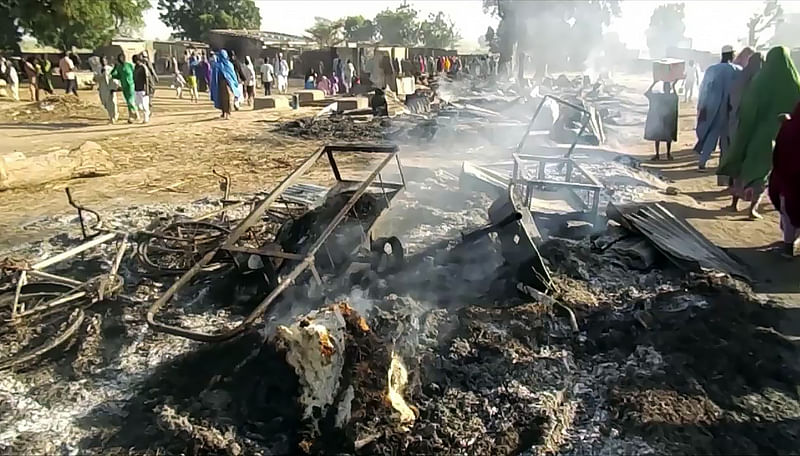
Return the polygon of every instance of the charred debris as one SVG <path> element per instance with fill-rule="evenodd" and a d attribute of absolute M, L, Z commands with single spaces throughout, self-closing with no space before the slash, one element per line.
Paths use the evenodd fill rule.
<path fill-rule="evenodd" d="M 115 214 L 107 218 L 67 197 L 77 213 L 80 236 L 61 236 L 16 252 L 1 262 L 0 368 L 5 374 L 0 402 L 0 450 L 13 452 L 128 454 L 594 454 L 755 453 L 796 449 L 798 402 L 794 344 L 775 330 L 781 319 L 779 310 L 750 293 L 746 269 L 661 204 L 601 204 L 605 185 L 572 156 L 577 144 L 602 143 L 605 112 L 590 103 L 603 97 L 603 87 L 558 78 L 547 96 L 488 95 L 483 81 L 459 90 L 483 94 L 442 101 L 440 89 L 394 119 L 356 120 L 346 113 L 281 125 L 288 134 L 326 138 L 344 125 L 358 138 L 362 128 L 384 134 L 403 122 L 437 136 L 454 125 L 481 128 L 504 122 L 520 128 L 506 169 L 464 163 L 460 174 L 402 166 L 398 146 L 382 142 L 329 144 L 320 148 L 270 192 L 234 197 L 230 176 L 218 170 L 223 195 L 141 225 L 142 212 Z M 557 155 L 532 153 L 526 144 L 541 130 L 570 144 Z M 543 191 L 577 201 L 568 211 L 541 213 L 535 204 Z M 366 156 L 352 177 L 340 160 L 355 154 Z M 318 163 L 327 163 L 328 179 L 303 179 Z"/>

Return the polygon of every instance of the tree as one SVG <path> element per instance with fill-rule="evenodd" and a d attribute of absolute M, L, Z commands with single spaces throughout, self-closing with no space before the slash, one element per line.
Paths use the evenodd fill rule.
<path fill-rule="evenodd" d="M 499 47 L 499 35 L 495 31 L 493 27 L 489 26 L 484 36 L 484 40 L 486 44 L 489 48 L 491 53 L 498 53 L 500 48 Z"/>
<path fill-rule="evenodd" d="M 658 6 L 653 12 L 651 16 L 649 27 L 646 32 L 647 42 L 651 57 L 658 58 L 666 56 L 668 48 L 677 46 L 685 37 L 684 35 L 686 27 L 684 23 L 685 13 L 685 6 L 682 2 L 678 4 L 666 4 Z"/>
<path fill-rule="evenodd" d="M 593 50 L 592 44 L 601 42 L 603 25 L 609 25 L 611 17 L 621 14 L 618 0 L 559 1 L 483 0 L 484 11 L 501 18 L 496 33 L 502 62 L 510 61 L 515 50 L 520 60 L 527 54 L 532 57 L 537 66 L 537 71 L 546 71 L 547 66 L 580 69 L 589 53 Z"/>
<path fill-rule="evenodd" d="M 418 12 L 407 3 L 403 3 L 395 10 L 387 9 L 377 14 L 374 20 L 377 32 L 380 36 L 382 43 L 391 45 L 414 46 L 419 43 L 419 23 L 417 19 Z"/>
<path fill-rule="evenodd" d="M 115 34 L 117 29 L 124 25 L 135 27 L 143 24 L 142 13 L 151 6 L 149 0 L 24 0 L 4 3 L 10 5 L 11 17 L 16 18 L 16 24 L 22 31 L 34 37 L 39 43 L 56 47 L 65 50 L 73 47 L 94 48 L 106 42 Z"/>
<path fill-rule="evenodd" d="M 344 36 L 347 41 L 358 42 L 370 42 L 374 40 L 377 33 L 376 27 L 373 21 L 364 18 L 364 17 L 360 15 L 358 16 L 351 16 L 344 18 L 343 22 Z"/>
<path fill-rule="evenodd" d="M 12 1 L 0 1 L 0 51 L 8 51 L 15 53 L 19 53 L 19 42 L 21 38 L 21 33 L 17 24 L 16 14 L 13 10 L 17 7 L 16 2 L 12 5 Z"/>
<path fill-rule="evenodd" d="M 344 33 L 342 20 L 332 21 L 332 20 L 320 17 L 315 17 L 315 22 L 313 26 L 305 31 L 322 47 L 328 47 L 335 46 L 343 41 Z"/>
<path fill-rule="evenodd" d="M 748 46 L 755 48 L 759 43 L 760 34 L 780 21 L 783 16 L 783 10 L 777 0 L 764 0 L 763 11 L 754 13 L 749 20 L 747 24 L 748 32 Z"/>
<path fill-rule="evenodd" d="M 158 0 L 161 21 L 175 30 L 175 35 L 181 38 L 205 41 L 211 29 L 259 29 L 261 24 L 260 12 L 253 0 Z"/>
<path fill-rule="evenodd" d="M 438 48 L 451 48 L 461 37 L 451 19 L 441 11 L 436 14 L 430 14 L 428 19 L 420 24 L 419 29 L 419 33 L 421 40 L 425 47 Z"/>

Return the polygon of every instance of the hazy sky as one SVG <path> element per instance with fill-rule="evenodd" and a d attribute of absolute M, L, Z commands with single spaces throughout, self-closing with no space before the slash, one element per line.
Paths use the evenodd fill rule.
<path fill-rule="evenodd" d="M 703 50 L 716 51 L 724 44 L 736 45 L 746 34 L 746 23 L 751 14 L 761 8 L 763 1 L 721 0 L 686 0 L 686 35 L 693 40 L 693 47 Z M 378 1 L 374 0 L 256 0 L 262 14 L 262 29 L 284 33 L 301 34 L 313 24 L 315 16 L 334 18 L 359 14 L 369 18 L 385 8 L 397 8 L 401 0 Z M 496 26 L 497 19 L 484 14 L 481 0 L 410 0 L 410 4 L 424 16 L 441 10 L 451 16 L 464 40 L 477 44 L 478 37 L 482 35 L 488 26 Z M 611 23 L 610 30 L 618 33 L 622 41 L 634 48 L 645 48 L 645 33 L 653 9 L 660 4 L 673 2 L 652 0 L 621 0 L 622 15 Z M 157 11 L 151 10 L 146 13 L 146 38 L 167 38 L 171 32 L 158 18 Z M 800 13 L 800 0 L 783 0 L 781 4 L 787 13 Z"/>

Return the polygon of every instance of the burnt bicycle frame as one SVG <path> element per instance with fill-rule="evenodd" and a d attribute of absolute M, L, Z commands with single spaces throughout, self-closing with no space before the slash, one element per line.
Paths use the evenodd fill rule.
<path fill-rule="evenodd" d="M 359 199 L 364 195 L 377 179 L 386 198 L 386 189 L 398 191 L 406 185 L 398 154 L 399 148 L 395 145 L 357 144 L 334 144 L 321 147 L 289 175 L 258 204 L 231 232 L 223 244 L 206 253 L 201 259 L 150 306 L 146 315 L 146 321 L 153 330 L 202 342 L 222 342 L 241 334 L 258 320 L 287 288 L 305 271 L 310 269 L 315 279 L 321 283 L 321 278 L 314 264 L 316 255 L 328 238 L 345 218 Z M 299 262 L 242 322 L 230 329 L 217 333 L 208 333 L 191 330 L 157 321 L 155 316 L 177 293 L 180 289 L 189 284 L 221 251 L 229 253 L 249 253 L 270 257 L 294 260 Z M 327 156 L 332 172 L 337 183 L 360 183 L 357 189 L 304 254 L 284 252 L 281 248 L 256 249 L 239 247 L 235 245 L 254 224 L 258 223 L 274 202 L 296 181 L 312 168 L 323 155 Z M 364 181 L 343 179 L 334 156 L 335 153 L 368 153 L 387 154 Z M 396 161 L 400 176 L 401 183 L 384 182 L 380 173 L 392 160 Z"/>

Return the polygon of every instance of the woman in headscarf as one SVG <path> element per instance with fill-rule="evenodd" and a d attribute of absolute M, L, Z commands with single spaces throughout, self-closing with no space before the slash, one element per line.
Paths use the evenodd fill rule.
<path fill-rule="evenodd" d="M 733 64 L 737 65 L 741 68 L 746 67 L 751 57 L 755 53 L 753 49 L 749 47 L 745 47 L 738 53 L 732 61 Z"/>
<path fill-rule="evenodd" d="M 111 78 L 119 81 L 120 88 L 126 103 L 129 115 L 128 123 L 133 123 L 134 119 L 138 121 L 139 117 L 135 101 L 135 92 L 133 76 L 134 68 L 132 64 L 126 61 L 124 53 L 119 53 L 116 65 L 111 72 Z"/>
<path fill-rule="evenodd" d="M 323 91 L 326 96 L 330 96 L 332 94 L 331 87 L 331 83 L 327 76 L 322 75 L 317 82 L 316 89 Z"/>
<path fill-rule="evenodd" d="M 229 119 L 234 106 L 235 101 L 240 95 L 240 87 L 238 83 L 238 78 L 233 63 L 229 60 L 227 51 L 223 49 L 218 53 L 216 61 L 213 65 L 210 86 L 212 99 L 216 108 L 221 110 L 223 119 Z"/>
<path fill-rule="evenodd" d="M 198 88 L 200 92 L 205 92 L 209 91 L 210 71 L 210 64 L 205 54 L 204 53 L 201 57 L 200 61 L 197 65 L 196 73 L 195 73 L 198 79 Z"/>
<path fill-rule="evenodd" d="M 739 111 L 739 123 L 729 151 L 723 156 L 717 174 L 733 177 L 733 198 L 731 208 L 735 210 L 740 197 L 751 202 L 749 214 L 751 219 L 761 218 L 756 209 L 764 190 L 765 183 L 772 164 L 772 143 L 778 132 L 780 125 L 779 114 L 790 112 L 800 100 L 800 78 L 787 48 L 779 46 L 770 50 L 763 67 L 746 90 Z"/>
<path fill-rule="evenodd" d="M 735 133 L 738 127 L 739 119 L 739 111 L 744 93 L 749 86 L 755 76 L 760 70 L 763 64 L 763 57 L 761 53 L 753 53 L 749 48 L 745 48 L 739 56 L 734 61 L 742 62 L 741 55 L 748 55 L 748 60 L 744 62 L 743 71 L 738 74 L 731 87 L 729 98 L 730 111 L 729 116 L 729 131 Z M 718 175 L 718 185 L 732 187 L 733 183 L 730 177 L 722 175 Z M 724 155 L 724 151 L 720 150 L 720 156 Z"/>
<path fill-rule="evenodd" d="M 39 75 L 38 79 L 40 82 L 40 88 L 46 91 L 47 93 L 52 95 L 54 92 L 51 78 L 52 68 L 52 64 L 46 54 L 41 59 L 38 67 L 39 69 Z"/>
<path fill-rule="evenodd" d="M 781 115 L 783 121 L 776 139 L 772 160 L 773 169 L 770 175 L 768 189 L 770 199 L 780 214 L 780 224 L 783 234 L 784 249 L 783 254 L 789 257 L 794 257 L 794 246 L 800 235 L 800 103 L 798 103 L 790 116 L 785 114 Z"/>
<path fill-rule="evenodd" d="M 109 120 L 112 124 L 116 122 L 118 116 L 117 111 L 116 96 L 112 89 L 112 79 L 111 75 L 113 68 L 109 65 L 105 56 L 99 59 L 94 57 L 90 60 L 90 64 L 94 73 L 94 80 L 97 84 L 98 89 L 98 93 L 101 103 L 107 112 Z"/>

